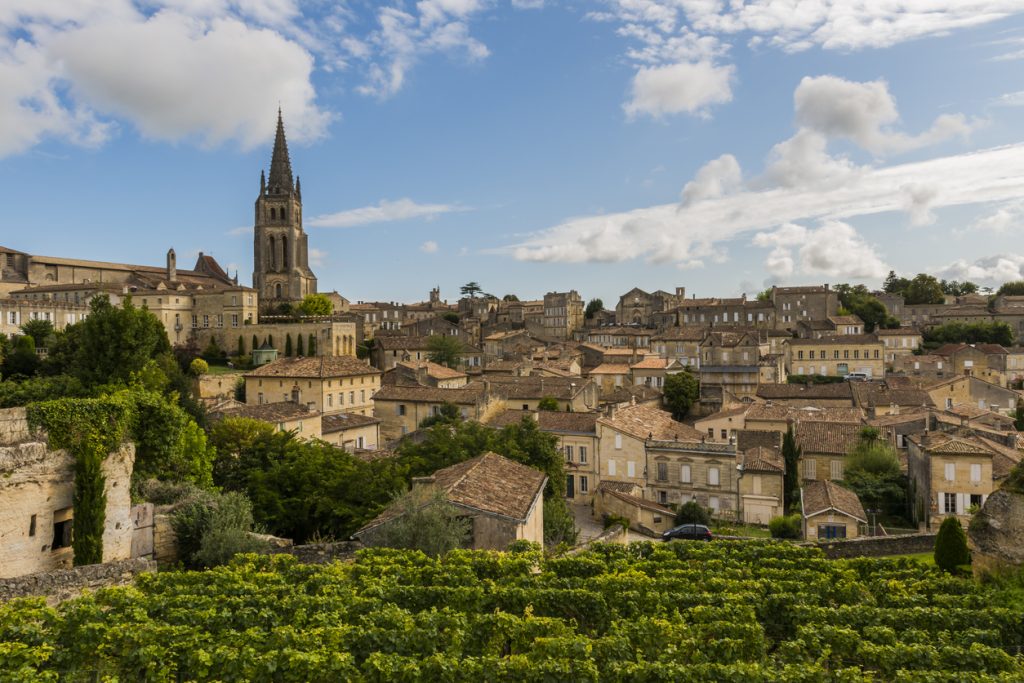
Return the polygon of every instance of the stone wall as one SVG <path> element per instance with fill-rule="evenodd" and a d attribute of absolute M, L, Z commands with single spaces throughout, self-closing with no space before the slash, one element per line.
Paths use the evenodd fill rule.
<path fill-rule="evenodd" d="M 269 550 L 269 554 L 290 554 L 297 558 L 300 563 L 309 564 L 324 564 L 336 561 L 344 561 L 351 560 L 357 551 L 366 547 L 359 541 L 342 541 L 340 542 L 302 545 L 287 547 L 276 547 Z"/>
<path fill-rule="evenodd" d="M 156 571 L 156 563 L 144 557 L 102 564 L 90 565 L 38 573 L 12 578 L 0 579 L 0 602 L 24 597 L 45 597 L 48 603 L 52 605 L 79 595 L 84 591 L 132 583 L 138 574 Z"/>
<path fill-rule="evenodd" d="M 235 388 L 239 381 L 243 379 L 243 372 L 217 374 L 204 374 L 193 381 L 194 390 L 198 398 L 234 398 Z"/>
<path fill-rule="evenodd" d="M 821 548 L 829 559 L 835 559 L 857 557 L 873 557 L 930 552 L 934 549 L 936 534 L 932 533 L 923 533 L 880 537 L 866 537 L 848 540 L 805 544 L 809 546 Z"/>
<path fill-rule="evenodd" d="M 26 413 L 23 408 L 10 409 L 0 410 L 0 445 L 12 445 L 31 440 L 31 436 L 27 422 Z"/>

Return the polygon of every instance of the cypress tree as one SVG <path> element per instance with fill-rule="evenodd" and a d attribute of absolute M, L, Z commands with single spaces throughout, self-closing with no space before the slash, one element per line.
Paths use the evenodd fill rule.
<path fill-rule="evenodd" d="M 313 357 L 317 355 L 316 338 L 314 334 L 310 332 L 308 339 L 308 345 L 307 350 L 309 356 Z"/>
<path fill-rule="evenodd" d="M 785 465 L 784 480 L 784 507 L 787 511 L 795 505 L 799 505 L 800 487 L 798 464 L 802 449 L 797 446 L 792 425 L 789 425 L 783 439 L 782 453 Z"/>
<path fill-rule="evenodd" d="M 269 345 L 272 347 L 274 346 L 274 341 L 272 335 L 268 335 L 267 340 Z"/>
<path fill-rule="evenodd" d="M 291 357 L 293 354 L 293 348 L 292 339 L 290 333 L 286 334 L 285 346 L 285 350 L 284 355 L 287 357 Z"/>
<path fill-rule="evenodd" d="M 959 566 L 969 564 L 971 560 L 966 535 L 958 518 L 950 515 L 943 520 L 936 538 L 933 557 L 936 565 L 945 571 L 952 573 Z"/>
<path fill-rule="evenodd" d="M 89 448 L 77 455 L 75 465 L 75 486 L 73 496 L 73 507 L 75 514 L 73 523 L 72 542 L 75 566 L 101 563 L 103 559 L 103 537 L 106 507 L 105 478 L 102 472 L 102 463 L 105 455 L 94 448 Z"/>
<path fill-rule="evenodd" d="M 301 333 L 297 335 L 297 348 L 296 355 L 300 357 L 305 356 L 304 347 L 304 343 L 303 336 Z"/>
<path fill-rule="evenodd" d="M 237 355 L 241 356 L 244 355 L 245 351 L 244 339 L 242 335 L 239 335 L 238 340 L 238 344 Z"/>
<path fill-rule="evenodd" d="M 258 339 L 255 333 L 252 337 L 252 350 L 255 351 L 259 346 Z"/>

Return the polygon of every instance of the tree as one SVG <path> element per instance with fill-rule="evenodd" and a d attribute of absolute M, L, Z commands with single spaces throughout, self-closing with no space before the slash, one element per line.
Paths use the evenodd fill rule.
<path fill-rule="evenodd" d="M 538 404 L 538 410 L 555 412 L 559 411 L 559 405 L 557 399 L 551 396 L 546 396 L 541 398 Z"/>
<path fill-rule="evenodd" d="M 274 427 L 266 422 L 249 418 L 235 417 L 226 417 L 213 423 L 209 430 L 208 441 L 209 445 L 214 452 L 213 475 L 214 483 L 238 480 L 237 471 L 242 454 L 252 449 L 259 440 L 270 437 L 274 432 Z"/>
<path fill-rule="evenodd" d="M 802 532 L 802 519 L 800 514 L 792 514 L 773 518 L 769 521 L 769 530 L 772 538 L 783 539 L 800 539 Z"/>
<path fill-rule="evenodd" d="M 287 332 L 286 337 L 284 354 L 287 358 L 293 356 L 293 347 L 291 334 Z"/>
<path fill-rule="evenodd" d="M 67 328 L 51 350 L 54 370 L 75 376 L 88 386 L 118 382 L 126 383 L 132 373 L 140 371 L 147 362 L 171 351 L 165 329 L 159 319 L 148 310 L 136 308 L 127 295 L 120 307 L 113 306 L 106 295 L 99 295 L 90 300 L 90 314 L 83 320 Z"/>
<path fill-rule="evenodd" d="M 317 355 L 316 336 L 311 332 L 308 336 L 308 341 L 307 352 L 310 357 L 314 357 Z"/>
<path fill-rule="evenodd" d="M 39 319 L 31 319 L 21 325 L 20 330 L 23 334 L 32 337 L 36 347 L 47 347 L 49 339 L 54 336 L 55 332 L 53 324 L 49 320 Z"/>
<path fill-rule="evenodd" d="M 666 408 L 672 413 L 673 419 L 678 421 L 685 418 L 690 408 L 699 398 L 699 380 L 693 373 L 688 370 L 687 371 L 669 375 L 665 379 L 663 389 L 663 397 Z"/>
<path fill-rule="evenodd" d="M 392 504 L 397 508 L 397 516 L 371 532 L 366 538 L 367 544 L 422 551 L 431 557 L 438 557 L 452 550 L 465 546 L 469 539 L 473 521 L 464 517 L 461 511 L 449 502 L 443 491 L 433 491 L 425 487 L 414 487 L 411 491 L 396 498 Z"/>
<path fill-rule="evenodd" d="M 439 423 L 453 423 L 461 420 L 461 414 L 458 406 L 445 400 L 439 407 L 437 414 L 429 416 L 423 419 L 419 426 L 422 429 L 428 428 Z"/>
<path fill-rule="evenodd" d="M 29 377 L 35 375 L 40 366 L 40 360 L 36 352 L 35 338 L 27 334 L 17 338 L 14 343 L 14 351 L 5 357 L 1 368 L 4 377 L 20 376 Z"/>
<path fill-rule="evenodd" d="M 940 283 L 944 293 L 949 295 L 960 296 L 977 293 L 980 287 L 975 283 L 968 281 L 959 282 L 955 280 L 949 281 L 943 279 Z"/>
<path fill-rule="evenodd" d="M 304 337 L 300 332 L 297 336 L 297 341 L 296 354 L 299 358 L 305 356 L 304 343 Z"/>
<path fill-rule="evenodd" d="M 171 524 L 177 538 L 180 559 L 186 567 L 196 569 L 215 567 L 227 563 L 235 554 L 257 552 L 266 547 L 266 543 L 252 536 L 254 524 L 252 504 L 244 495 L 237 492 L 215 493 L 204 491 L 196 491 L 171 515 Z"/>
<path fill-rule="evenodd" d="M 891 270 L 885 280 L 883 286 L 883 290 L 888 293 L 898 294 L 902 295 L 906 290 L 910 283 L 910 280 L 897 276 L 895 272 Z"/>
<path fill-rule="evenodd" d="M 996 296 L 1019 296 L 1024 295 L 1024 280 L 1004 282 L 996 292 Z"/>
<path fill-rule="evenodd" d="M 462 361 L 461 356 L 463 352 L 463 346 L 460 340 L 456 337 L 448 335 L 431 335 L 427 340 L 428 359 L 432 362 L 446 366 L 450 368 L 458 368 Z"/>
<path fill-rule="evenodd" d="M 237 343 L 237 351 L 236 355 L 241 356 L 245 355 L 245 351 L 244 338 L 242 335 L 239 335 Z"/>
<path fill-rule="evenodd" d="M 841 306 L 849 314 L 857 315 L 865 322 L 865 332 L 872 332 L 878 328 L 886 328 L 899 327 L 899 320 L 891 316 L 883 304 L 863 285 L 852 286 L 848 284 L 840 284 L 835 287 Z"/>
<path fill-rule="evenodd" d="M 505 294 L 502 298 L 504 302 L 518 302 L 519 298 L 514 294 Z"/>
<path fill-rule="evenodd" d="M 944 292 L 940 283 L 935 277 L 922 273 L 914 277 L 908 284 L 903 292 L 904 300 L 906 305 L 927 304 L 942 304 L 945 300 Z"/>
<path fill-rule="evenodd" d="M 334 310 L 333 304 L 329 298 L 323 294 L 318 293 L 306 295 L 298 307 L 299 314 L 305 316 L 329 316 L 333 314 Z"/>
<path fill-rule="evenodd" d="M 675 525 L 690 524 L 696 524 L 709 525 L 711 520 L 708 511 L 695 500 L 691 500 L 681 505 L 675 517 Z"/>
<path fill-rule="evenodd" d="M 472 281 L 460 287 L 460 294 L 465 297 L 475 298 L 478 293 L 482 292 L 482 289 L 478 283 L 474 281 Z"/>
<path fill-rule="evenodd" d="M 756 300 L 760 302 L 770 302 L 772 298 L 772 288 L 767 288 L 759 292 L 756 296 Z"/>
<path fill-rule="evenodd" d="M 926 329 L 923 336 L 926 343 L 933 344 L 964 343 L 987 343 L 1008 346 L 1013 345 L 1013 330 L 1006 322 L 978 322 L 970 323 L 954 321 Z"/>
<path fill-rule="evenodd" d="M 456 312 L 449 311 L 441 316 L 442 319 L 447 321 L 455 325 L 459 324 L 460 320 L 459 316 Z"/>
<path fill-rule="evenodd" d="M 933 555 L 935 564 L 946 572 L 953 573 L 958 567 L 969 564 L 971 560 L 970 552 L 967 543 L 967 537 L 958 518 L 954 516 L 944 518 L 937 535 Z"/>
<path fill-rule="evenodd" d="M 792 425 L 789 425 L 783 439 L 782 452 L 785 468 L 783 502 L 785 511 L 799 505 L 800 499 L 800 484 L 798 464 L 802 454 L 802 448 L 797 446 Z"/>
<path fill-rule="evenodd" d="M 603 310 L 603 301 L 599 298 L 593 298 L 588 303 L 585 310 L 585 319 L 593 319 L 597 313 Z"/>
<path fill-rule="evenodd" d="M 1018 398 L 1015 408 L 1015 427 L 1019 432 L 1024 431 L 1024 400 Z"/>
<path fill-rule="evenodd" d="M 258 338 L 256 334 L 253 334 L 252 337 L 251 344 L 252 342 L 251 350 L 254 351 L 258 349 L 259 345 Z"/>
<path fill-rule="evenodd" d="M 209 364 L 203 358 L 195 358 L 190 365 L 190 373 L 196 377 L 209 373 Z"/>
<path fill-rule="evenodd" d="M 847 457 L 844 468 L 843 484 L 858 496 L 866 508 L 883 511 L 890 514 L 901 514 L 905 513 L 906 495 L 906 479 L 901 473 L 899 458 L 895 448 L 881 439 L 881 434 L 877 428 L 866 427 L 861 430 L 859 439 Z"/>

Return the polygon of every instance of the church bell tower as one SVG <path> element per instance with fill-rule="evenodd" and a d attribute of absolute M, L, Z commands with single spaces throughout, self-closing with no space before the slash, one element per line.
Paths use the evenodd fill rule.
<path fill-rule="evenodd" d="M 259 198 L 255 201 L 253 286 L 258 292 L 262 303 L 271 306 L 287 302 L 296 302 L 317 291 L 317 281 L 308 264 L 308 239 L 302 228 L 301 186 L 299 180 L 293 178 L 282 116 L 279 108 L 275 140 L 268 179 L 261 171 Z"/>

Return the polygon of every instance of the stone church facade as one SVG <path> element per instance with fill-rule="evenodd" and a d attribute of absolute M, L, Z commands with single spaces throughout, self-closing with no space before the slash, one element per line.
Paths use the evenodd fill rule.
<path fill-rule="evenodd" d="M 317 293 L 317 280 L 308 263 L 308 236 L 303 232 L 302 215 L 301 184 L 299 178 L 293 178 L 282 117 L 279 109 L 273 154 L 268 178 L 261 173 L 260 194 L 255 203 L 253 288 L 257 290 L 265 307 L 291 301 L 301 301 L 306 295 Z"/>

